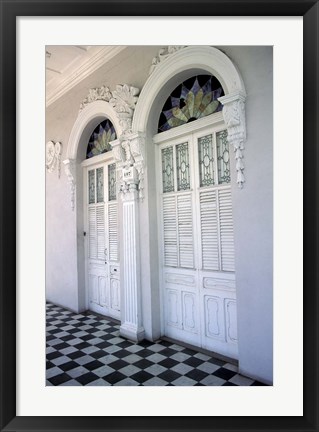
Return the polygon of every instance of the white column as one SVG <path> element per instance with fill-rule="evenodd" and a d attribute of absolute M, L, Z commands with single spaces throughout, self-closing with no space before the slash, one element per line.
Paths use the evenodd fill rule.
<path fill-rule="evenodd" d="M 122 192 L 123 206 L 123 267 L 124 305 L 122 301 L 123 312 L 120 330 L 120 334 L 125 337 L 136 342 L 144 339 L 144 329 L 142 325 L 140 283 L 140 264 L 139 237 L 138 192 L 137 188 L 138 182 L 137 177 L 137 173 L 134 167 L 123 170 L 123 177 L 126 182 L 126 189 Z"/>

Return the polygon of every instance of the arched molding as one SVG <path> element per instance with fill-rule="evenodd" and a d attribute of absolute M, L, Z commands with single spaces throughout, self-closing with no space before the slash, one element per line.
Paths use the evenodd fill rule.
<path fill-rule="evenodd" d="M 243 155 L 244 143 L 246 138 L 245 105 L 246 92 L 242 78 L 237 68 L 229 58 L 221 51 L 213 47 L 207 46 L 190 46 L 179 50 L 169 55 L 164 61 L 160 62 L 149 77 L 142 90 L 137 103 L 133 118 L 132 129 L 134 133 L 146 133 L 151 111 L 156 98 L 161 94 L 168 82 L 173 90 L 180 83 L 182 74 L 186 71 L 194 71 L 194 73 L 206 72 L 215 76 L 220 82 L 226 95 L 218 99 L 224 106 L 223 115 L 228 131 L 228 140 L 233 146 L 235 153 L 236 160 L 237 180 L 238 185 L 241 189 L 245 180 L 243 172 L 244 168 L 243 161 Z"/>
<path fill-rule="evenodd" d="M 80 112 L 73 126 L 69 139 L 67 148 L 66 159 L 77 159 L 79 146 L 82 139 L 83 134 L 88 135 L 87 141 L 95 126 L 101 121 L 107 118 L 113 123 L 117 136 L 121 136 L 122 131 L 117 114 L 112 105 L 108 102 L 99 100 L 87 104 Z M 92 130 L 92 126 L 94 126 Z"/>
<path fill-rule="evenodd" d="M 71 198 L 71 207 L 73 211 L 75 207 L 76 177 L 76 171 L 75 167 L 77 162 L 81 162 L 84 156 L 84 152 L 88 143 L 91 133 L 98 124 L 107 118 L 111 121 L 115 129 L 117 136 L 121 135 L 122 131 L 117 114 L 112 105 L 108 102 L 100 100 L 96 100 L 88 104 L 82 109 L 80 111 L 71 131 L 66 152 L 66 159 L 63 161 L 66 175 L 70 186 Z"/>

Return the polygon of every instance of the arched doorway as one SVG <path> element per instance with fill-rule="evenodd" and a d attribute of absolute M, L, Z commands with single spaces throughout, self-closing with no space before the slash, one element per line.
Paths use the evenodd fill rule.
<path fill-rule="evenodd" d="M 146 139 L 147 181 L 147 198 L 144 205 L 148 206 L 148 225 L 157 226 L 156 235 L 149 231 L 149 246 L 140 251 L 150 260 L 150 272 L 151 290 L 142 282 L 143 310 L 150 305 L 153 335 L 164 335 L 232 357 L 238 358 L 237 340 L 236 295 L 234 269 L 234 251 L 232 229 L 227 226 L 227 218 L 231 217 L 231 184 L 224 184 L 219 172 L 217 151 L 227 142 L 227 159 L 230 144 L 241 147 L 245 133 L 244 110 L 245 90 L 239 74 L 232 62 L 220 51 L 211 47 L 186 47 L 170 56 L 154 70 L 141 92 L 133 120 L 133 131 L 145 134 Z M 225 94 L 218 97 L 224 110 L 199 119 L 188 118 L 191 122 L 158 134 L 158 123 L 167 99 L 181 83 L 200 75 L 214 76 L 219 82 Z M 215 155 L 213 163 L 217 181 L 207 185 L 201 182 L 201 167 L 200 154 L 206 144 Z M 242 155 L 238 151 L 235 156 L 238 163 L 231 157 L 232 183 L 242 186 L 244 180 L 243 173 Z M 165 184 L 164 177 L 172 175 L 173 185 Z M 144 226 L 140 226 L 143 237 L 148 236 Z M 187 154 L 183 162 L 181 155 L 185 150 Z M 237 121 L 233 118 L 237 106 Z M 238 125 L 237 133 L 231 128 Z M 151 169 L 157 176 L 150 175 Z M 187 175 L 186 183 L 181 185 Z"/>
<path fill-rule="evenodd" d="M 110 143 L 122 132 L 116 114 L 108 102 L 100 100 L 96 100 L 85 106 L 80 112 L 73 126 L 68 143 L 67 154 L 68 158 L 64 162 L 68 175 L 71 191 L 71 203 L 74 213 L 76 228 L 77 272 L 77 282 L 79 302 L 79 310 L 91 310 L 104 315 L 120 319 L 120 281 L 119 258 L 118 223 L 119 214 L 115 190 L 116 178 L 116 167 Z"/>

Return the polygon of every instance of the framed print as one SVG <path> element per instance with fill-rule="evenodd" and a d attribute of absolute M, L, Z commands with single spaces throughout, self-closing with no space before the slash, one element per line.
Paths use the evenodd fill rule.
<path fill-rule="evenodd" d="M 230 9 L 225 2 L 213 1 L 190 4 L 157 2 L 49 2 L 1 2 L 1 189 L 1 431 L 66 430 L 317 430 L 318 367 L 317 284 L 317 230 L 318 2 L 286 1 L 273 3 L 234 1 Z"/>

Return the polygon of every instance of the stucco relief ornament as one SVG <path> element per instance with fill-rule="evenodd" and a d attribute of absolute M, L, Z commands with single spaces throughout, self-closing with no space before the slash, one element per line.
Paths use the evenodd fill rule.
<path fill-rule="evenodd" d="M 93 88 L 89 90 L 89 92 L 88 96 L 84 99 L 80 105 L 80 107 L 79 112 L 80 112 L 90 103 L 99 100 L 109 102 L 112 97 L 112 93 L 108 87 L 103 85 L 103 86 L 97 88 Z"/>
<path fill-rule="evenodd" d="M 159 64 L 163 61 L 165 60 L 171 55 L 176 52 L 185 47 L 186 46 L 178 46 L 172 45 L 174 46 L 169 46 L 161 48 L 158 53 L 158 55 L 153 58 L 151 66 L 149 71 L 149 75 L 151 75 Z"/>
<path fill-rule="evenodd" d="M 117 113 L 122 130 L 122 134 L 126 134 L 131 133 L 132 119 L 136 104 L 138 99 L 139 89 L 135 87 L 125 84 L 123 85 L 117 85 L 116 90 L 112 92 L 112 97 L 109 102 L 113 107 Z"/>
<path fill-rule="evenodd" d="M 238 187 L 242 188 L 245 181 L 244 170 L 243 156 L 244 145 L 246 138 L 245 106 L 245 95 L 242 93 L 237 93 L 235 94 L 229 94 L 218 99 L 223 105 L 223 117 L 227 127 L 228 136 L 227 138 L 230 145 L 233 145 L 234 149 L 236 162 L 237 180 Z"/>
<path fill-rule="evenodd" d="M 129 195 L 129 193 L 138 190 L 138 195 L 141 200 L 144 196 L 143 192 L 144 186 L 144 158 L 136 141 L 137 135 L 132 133 L 132 119 L 136 104 L 138 99 L 139 89 L 125 84 L 116 86 L 116 90 L 112 92 L 113 98 L 109 101 L 117 113 L 120 125 L 122 129 L 122 134 L 119 139 L 119 143 L 113 146 L 117 159 L 123 168 L 121 176 L 120 187 L 119 189 L 122 199 L 126 199 Z"/>
<path fill-rule="evenodd" d="M 59 142 L 54 143 L 53 141 L 49 141 L 46 145 L 46 166 L 47 170 L 51 173 L 57 168 L 58 172 L 58 176 L 60 179 L 61 164 L 62 144 Z"/>
<path fill-rule="evenodd" d="M 65 172 L 70 186 L 71 198 L 71 209 L 74 210 L 75 204 L 75 192 L 76 188 L 75 175 L 75 160 L 71 159 L 68 159 L 63 161 L 65 168 Z"/>

